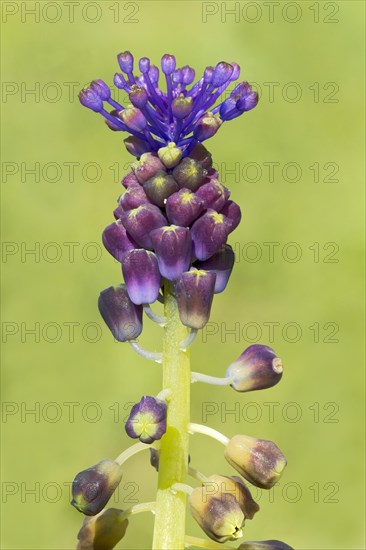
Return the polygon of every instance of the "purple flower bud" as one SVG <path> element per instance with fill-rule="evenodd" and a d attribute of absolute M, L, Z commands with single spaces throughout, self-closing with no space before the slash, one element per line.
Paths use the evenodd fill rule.
<path fill-rule="evenodd" d="M 285 543 L 277 540 L 266 540 L 264 541 L 246 541 L 239 546 L 237 550 L 295 550 Z"/>
<path fill-rule="evenodd" d="M 230 79 L 232 75 L 234 70 L 233 66 L 226 62 L 219 62 L 214 69 L 211 82 L 214 87 L 219 87 L 226 83 Z"/>
<path fill-rule="evenodd" d="M 203 202 L 190 190 L 186 188 L 182 188 L 177 192 L 171 195 L 166 202 L 165 207 L 167 216 L 170 222 L 176 225 L 184 226 L 188 226 L 199 216 L 203 209 Z"/>
<path fill-rule="evenodd" d="M 214 67 L 210 66 L 207 66 L 204 72 L 204 76 L 203 78 L 205 83 L 211 83 L 214 71 Z"/>
<path fill-rule="evenodd" d="M 162 70 L 164 74 L 168 75 L 172 74 L 175 70 L 176 66 L 176 60 L 174 56 L 172 55 L 166 54 L 162 57 L 161 62 L 161 64 Z"/>
<path fill-rule="evenodd" d="M 151 80 L 153 84 L 157 84 L 159 79 L 159 70 L 157 66 L 153 65 L 151 65 L 149 70 L 148 72 L 150 79 Z"/>
<path fill-rule="evenodd" d="M 98 307 L 102 317 L 116 340 L 123 342 L 136 338 L 142 333 L 142 307 L 132 303 L 127 293 L 125 284 L 114 287 L 110 287 L 99 294 Z"/>
<path fill-rule="evenodd" d="M 172 76 L 172 79 L 174 83 L 179 84 L 183 82 L 183 73 L 181 68 L 180 68 L 176 70 L 175 70 Z"/>
<path fill-rule="evenodd" d="M 210 152 L 201 144 L 197 144 L 191 152 L 190 152 L 188 156 L 198 161 L 204 169 L 209 170 L 212 168 L 212 156 Z"/>
<path fill-rule="evenodd" d="M 232 494 L 237 501 L 244 515 L 245 519 L 253 519 L 254 515 L 259 511 L 259 505 L 254 500 L 248 488 L 239 477 L 235 476 L 230 477 L 218 475 L 213 475 L 208 478 L 210 481 L 204 484 L 208 493 L 212 494 L 214 492 L 217 494 L 222 494 L 223 498 L 227 494 Z"/>
<path fill-rule="evenodd" d="M 213 210 L 209 210 L 195 221 L 191 229 L 192 238 L 194 246 L 194 253 L 197 259 L 202 261 L 207 259 L 217 252 L 226 241 L 226 240 L 231 228 L 231 223 L 224 215 L 220 214 Z"/>
<path fill-rule="evenodd" d="M 283 368 L 281 359 L 277 357 L 273 349 L 270 347 L 258 344 L 254 344 L 246 349 L 235 362 L 228 367 L 226 375 L 232 379 L 232 387 L 236 390 L 242 392 L 264 389 L 269 388 L 277 384 L 282 379 Z"/>
<path fill-rule="evenodd" d="M 114 78 L 114 85 L 119 89 L 124 89 L 126 88 L 128 84 L 126 80 L 123 75 L 119 73 L 115 73 Z"/>
<path fill-rule="evenodd" d="M 217 211 L 221 210 L 227 201 L 230 195 L 230 191 L 225 187 L 216 179 L 211 179 L 211 181 L 203 185 L 196 191 L 196 195 L 203 201 L 204 207 L 206 209 L 212 209 Z"/>
<path fill-rule="evenodd" d="M 82 105 L 96 112 L 100 112 L 103 108 L 103 101 L 98 93 L 93 89 L 89 87 L 84 87 L 79 93 L 79 100 Z"/>
<path fill-rule="evenodd" d="M 163 401 L 150 396 L 143 396 L 138 404 L 135 404 L 132 408 L 128 419 L 125 426 L 126 432 L 131 438 L 138 439 L 142 442 L 150 445 L 153 441 L 160 440 L 163 435 L 166 431 L 167 403 Z"/>
<path fill-rule="evenodd" d="M 241 220 L 241 211 L 239 205 L 233 201 L 229 200 L 220 211 L 231 223 L 231 225 L 230 232 L 234 231 L 239 224 Z"/>
<path fill-rule="evenodd" d="M 195 70 L 189 66 L 187 65 L 183 67 L 182 66 L 181 72 L 182 70 L 182 81 L 186 86 L 190 84 L 194 81 L 195 75 Z"/>
<path fill-rule="evenodd" d="M 71 504 L 81 512 L 87 515 L 92 516 L 100 512 L 107 503 L 120 482 L 122 477 L 122 470 L 119 464 L 109 459 L 105 459 L 97 464 L 77 474 L 72 484 L 72 494 L 73 498 Z"/>
<path fill-rule="evenodd" d="M 198 269 L 202 269 L 216 273 L 215 294 L 223 292 L 227 286 L 235 261 L 235 256 L 231 246 L 224 244 L 218 252 L 205 261 L 199 262 L 196 265 Z"/>
<path fill-rule="evenodd" d="M 125 256 L 122 265 L 122 270 L 127 289 L 128 294 L 133 303 L 138 305 L 143 304 L 147 304 L 155 302 L 158 296 L 161 284 L 161 277 L 159 271 L 157 259 L 154 253 L 143 249 L 136 249 L 128 252 Z"/>
<path fill-rule="evenodd" d="M 240 75 L 240 67 L 236 62 L 232 62 L 230 63 L 233 68 L 233 72 L 230 78 L 230 81 L 234 81 L 238 79 Z"/>
<path fill-rule="evenodd" d="M 181 322 L 186 326 L 197 329 L 203 328 L 209 319 L 214 292 L 216 275 L 211 272 L 200 270 L 191 270 L 182 274 L 180 278 L 175 283 L 175 288 L 180 318 Z"/>
<path fill-rule="evenodd" d="M 245 518 L 239 503 L 233 494 L 225 491 L 220 484 L 208 483 L 201 487 L 196 487 L 190 495 L 188 501 L 191 513 L 193 517 L 204 531 L 211 539 L 220 543 L 235 540 L 243 536 L 242 529 L 244 525 Z"/>
<path fill-rule="evenodd" d="M 152 249 L 152 244 L 150 235 L 151 231 L 167 224 L 167 220 L 166 219 L 157 206 L 150 204 L 146 204 L 129 211 L 122 215 L 121 220 L 127 231 L 136 242 L 140 246 L 147 249 Z"/>
<path fill-rule="evenodd" d="M 151 204 L 144 190 L 141 186 L 133 186 L 129 187 L 119 200 L 119 204 L 124 211 L 135 209 L 144 204 Z"/>
<path fill-rule="evenodd" d="M 269 489 L 275 485 L 281 476 L 287 463 L 285 458 L 279 448 L 273 442 L 259 439 L 244 435 L 237 435 L 230 439 L 225 449 L 225 458 L 242 476 L 255 486 L 265 489 Z"/>
<path fill-rule="evenodd" d="M 179 189 L 178 185 L 173 177 L 165 172 L 159 171 L 157 174 L 148 180 L 143 184 L 143 187 L 147 196 L 152 203 L 160 207 L 163 207 L 168 197 L 174 193 Z"/>
<path fill-rule="evenodd" d="M 183 272 L 188 271 L 191 263 L 192 247 L 191 235 L 189 229 L 174 225 L 159 228 L 151 232 L 151 238 L 155 253 L 158 260 L 159 270 L 162 276 L 171 281 L 175 280 L 182 275 Z"/>
<path fill-rule="evenodd" d="M 148 72 L 150 68 L 150 59 L 146 57 L 144 57 L 139 60 L 139 67 L 140 71 L 144 74 Z"/>
<path fill-rule="evenodd" d="M 151 153 L 144 153 L 141 157 L 139 162 L 134 165 L 134 172 L 138 181 L 142 184 L 146 181 L 152 177 L 160 170 L 164 170 L 164 166 L 158 157 L 154 154 L 150 152 Z"/>
<path fill-rule="evenodd" d="M 135 136 L 130 136 L 126 138 L 125 137 L 124 142 L 125 146 L 128 152 L 134 156 L 138 158 L 139 158 L 145 153 L 151 150 L 151 146 L 145 141 Z"/>
<path fill-rule="evenodd" d="M 131 170 L 122 180 L 122 184 L 126 189 L 134 187 L 141 187 L 139 182 L 136 177 L 134 172 L 132 171 Z"/>
<path fill-rule="evenodd" d="M 193 132 L 194 138 L 198 141 L 203 141 L 208 139 L 215 135 L 223 122 L 218 114 L 213 115 L 211 112 L 207 112 L 199 119 L 195 125 Z"/>
<path fill-rule="evenodd" d="M 179 185 L 180 188 L 187 188 L 193 191 L 197 190 L 199 186 L 203 181 L 206 173 L 200 163 L 192 158 L 186 157 L 174 168 L 173 172 L 173 176 Z"/>
<path fill-rule="evenodd" d="M 144 131 L 147 125 L 147 122 L 145 117 L 141 111 L 135 107 L 129 105 L 123 110 L 119 112 L 119 116 L 126 126 L 131 129 L 138 132 Z"/>
<path fill-rule="evenodd" d="M 138 87 L 137 85 L 133 85 L 129 94 L 129 98 L 134 107 L 139 108 L 137 109 L 142 109 L 145 107 L 148 100 L 148 94 L 145 88 L 143 87 Z"/>
<path fill-rule="evenodd" d="M 99 79 L 100 80 L 95 80 L 91 82 L 90 88 L 96 92 L 100 97 L 103 101 L 107 101 L 111 96 L 111 92 L 109 87 L 108 86 L 103 80 Z"/>
<path fill-rule="evenodd" d="M 78 540 L 77 550 L 112 550 L 124 536 L 128 525 L 128 519 L 122 519 L 124 511 L 113 508 L 109 508 L 92 517 L 88 517 L 84 518 L 83 524 L 77 536 Z"/>
<path fill-rule="evenodd" d="M 229 96 L 231 97 L 228 98 L 221 104 L 220 109 L 220 116 L 222 120 L 226 120 L 227 115 L 230 115 L 233 111 L 238 112 L 236 105 L 237 100 L 233 97 Z"/>
<path fill-rule="evenodd" d="M 181 93 L 177 98 L 173 100 L 172 105 L 172 112 L 173 116 L 179 119 L 183 119 L 188 116 L 191 112 L 193 107 L 193 99 L 190 97 L 185 97 Z"/>
<path fill-rule="evenodd" d="M 124 73 L 128 74 L 133 72 L 133 68 L 134 60 L 133 55 L 128 51 L 118 54 L 117 58 L 119 65 L 121 69 Z"/>
<path fill-rule="evenodd" d="M 258 101 L 258 94 L 256 91 L 252 91 L 250 87 L 249 86 L 250 90 L 249 92 L 239 98 L 236 103 L 237 108 L 242 112 L 246 112 L 252 109 L 257 105 Z"/>
<path fill-rule="evenodd" d="M 119 220 L 123 214 L 125 212 L 119 204 L 113 211 L 113 213 L 115 220 Z"/>
<path fill-rule="evenodd" d="M 158 153 L 159 158 L 163 163 L 165 167 L 169 169 L 175 167 L 180 161 L 183 155 L 183 151 L 173 142 L 169 142 L 167 146 L 159 148 Z"/>
<path fill-rule="evenodd" d="M 116 259 L 120 262 L 122 262 L 124 255 L 130 250 L 136 248 L 136 244 L 128 234 L 125 229 L 120 220 L 117 221 L 107 226 L 103 232 L 102 237 L 103 243 L 108 252 Z"/>

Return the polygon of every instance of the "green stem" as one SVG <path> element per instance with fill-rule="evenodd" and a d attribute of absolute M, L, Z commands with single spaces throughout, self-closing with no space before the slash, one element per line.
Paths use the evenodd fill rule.
<path fill-rule="evenodd" d="M 177 483 L 185 484 L 187 476 L 189 438 L 187 428 L 189 422 L 190 392 L 191 376 L 190 371 L 189 350 L 180 350 L 180 343 L 188 337 L 188 329 L 180 322 L 177 303 L 170 283 L 166 281 L 164 288 L 164 314 L 166 318 L 166 324 L 164 328 L 163 359 L 163 389 L 170 389 L 172 393 L 169 401 L 167 423 L 167 430 L 161 441 L 159 464 L 159 474 L 153 544 L 153 550 L 183 550 L 185 546 L 185 527 L 186 493 L 171 491 L 171 486 Z"/>

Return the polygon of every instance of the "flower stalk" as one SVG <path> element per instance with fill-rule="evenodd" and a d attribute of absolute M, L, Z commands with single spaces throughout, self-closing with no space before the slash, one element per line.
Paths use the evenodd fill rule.
<path fill-rule="evenodd" d="M 186 494 L 182 492 L 171 492 L 171 486 L 177 483 L 186 483 L 188 466 L 188 450 L 189 438 L 187 429 L 189 421 L 190 393 L 191 380 L 189 350 L 181 350 L 179 344 L 188 337 L 188 329 L 180 321 L 177 303 L 171 283 L 166 281 L 164 287 L 164 314 L 166 318 L 166 324 L 164 328 L 163 355 L 163 389 L 170 389 L 172 393 L 170 398 L 167 419 L 167 430 L 161 441 L 159 465 L 158 489 L 156 499 L 156 509 L 153 544 L 153 550 L 171 549 L 180 550 L 185 548 L 185 532 Z"/>

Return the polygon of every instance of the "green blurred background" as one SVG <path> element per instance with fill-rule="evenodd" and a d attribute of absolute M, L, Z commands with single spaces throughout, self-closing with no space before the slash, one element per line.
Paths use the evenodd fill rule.
<path fill-rule="evenodd" d="M 242 78 L 258 85 L 262 97 L 256 110 L 223 126 L 209 146 L 234 199 L 242 205 L 243 222 L 230 239 L 239 254 L 231 282 L 224 294 L 215 298 L 210 324 L 192 349 L 192 369 L 220 376 L 246 346 L 257 341 L 272 345 L 285 362 L 283 382 L 271 390 L 241 395 L 227 389 L 196 385 L 192 390 L 192 420 L 207 423 L 228 435 L 244 433 L 276 441 L 290 462 L 278 488 L 258 496 L 262 511 L 244 530 L 248 540 L 278 538 L 301 550 L 364 549 L 364 450 L 362 285 L 363 171 L 363 86 L 364 2 L 282 2 L 278 3 L 246 2 L 102 2 L 75 2 L 73 22 L 66 2 L 2 2 L 3 154 L 2 200 L 3 285 L 2 549 L 71 550 L 83 517 L 69 505 L 69 485 L 76 473 L 106 457 L 116 457 L 129 443 L 122 424 L 129 406 L 144 394 L 157 394 L 161 384 L 160 368 L 135 355 L 128 345 L 116 344 L 101 322 L 96 304 L 99 291 L 120 281 L 120 266 L 101 248 L 101 230 L 112 221 L 112 211 L 121 189 L 119 182 L 130 160 L 119 135 L 106 129 L 101 118 L 82 108 L 75 97 L 78 89 L 95 77 L 111 82 L 117 68 L 116 54 L 129 48 L 137 58 L 146 55 L 158 64 L 163 53 L 175 53 L 180 65 L 191 64 L 199 75 L 206 65 L 235 60 L 242 66 Z M 144 453 L 128 463 L 115 505 L 122 507 L 153 499 L 157 478 Z M 223 459 L 221 446 L 196 435 L 192 440 L 192 464 L 208 474 L 232 472 Z M 134 518 L 119 548 L 149 549 L 153 526 L 151 514 Z M 159 350 L 160 331 L 147 322 L 141 341 L 147 348 Z M 200 530 L 189 517 L 187 532 L 200 537 Z"/>

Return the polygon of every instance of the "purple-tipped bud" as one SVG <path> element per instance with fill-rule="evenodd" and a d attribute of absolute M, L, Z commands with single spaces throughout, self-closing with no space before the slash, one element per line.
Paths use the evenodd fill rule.
<path fill-rule="evenodd" d="M 168 197 L 174 193 L 179 189 L 178 185 L 175 180 L 172 176 L 163 171 L 159 171 L 157 174 L 148 180 L 143 184 L 143 187 L 147 196 L 152 203 L 160 207 L 163 207 Z"/>
<path fill-rule="evenodd" d="M 211 112 L 207 112 L 199 119 L 195 125 L 193 133 L 195 139 L 200 142 L 204 141 L 210 138 L 216 134 L 222 123 L 219 115 L 217 114 L 213 115 Z"/>
<path fill-rule="evenodd" d="M 246 349 L 235 362 L 230 365 L 227 370 L 226 376 L 231 378 L 232 382 L 231 386 L 237 391 L 244 392 L 269 388 L 277 384 L 282 379 L 283 368 L 281 359 L 277 357 L 273 349 L 270 347 L 258 344 L 254 344 Z"/>
<path fill-rule="evenodd" d="M 229 200 L 224 206 L 221 210 L 221 213 L 225 215 L 225 216 L 231 223 L 231 225 L 230 232 L 235 231 L 234 230 L 239 224 L 241 220 L 241 211 L 239 205 L 233 201 Z"/>
<path fill-rule="evenodd" d="M 144 87 L 138 87 L 137 85 L 133 85 L 129 94 L 129 98 L 133 106 L 139 109 L 143 109 L 145 107 L 148 100 L 148 94 Z"/>
<path fill-rule="evenodd" d="M 162 276 L 171 281 L 175 280 L 182 275 L 183 272 L 188 271 L 191 262 L 192 248 L 192 243 L 189 229 L 174 225 L 159 228 L 151 232 L 151 238 L 154 250 L 158 260 L 159 270 Z"/>
<path fill-rule="evenodd" d="M 166 54 L 162 57 L 161 62 L 161 64 L 162 70 L 164 74 L 168 75 L 172 74 L 175 70 L 176 66 L 176 60 L 174 56 L 172 55 Z"/>
<path fill-rule="evenodd" d="M 210 272 L 201 270 L 192 270 L 182 274 L 180 278 L 176 281 L 175 286 L 177 300 L 180 318 L 181 322 L 186 326 L 197 329 L 204 328 L 209 319 L 214 292 L 216 275 Z"/>
<path fill-rule="evenodd" d="M 196 195 L 203 201 L 205 209 L 212 209 L 217 211 L 221 210 L 227 201 L 230 195 L 230 191 L 224 186 L 218 180 L 213 178 L 207 183 L 203 185 L 196 191 Z"/>
<path fill-rule="evenodd" d="M 186 157 L 174 168 L 173 172 L 173 176 L 179 185 L 180 188 L 187 188 L 195 192 L 203 181 L 206 173 L 202 166 L 199 162 L 192 158 Z"/>
<path fill-rule="evenodd" d="M 285 543 L 277 540 L 266 540 L 264 541 L 247 541 L 242 544 L 238 547 L 238 550 L 295 550 Z"/>
<path fill-rule="evenodd" d="M 251 91 L 244 95 L 236 102 L 236 104 L 237 108 L 242 112 L 246 112 L 254 108 L 257 104 L 259 99 L 258 94 L 256 91 Z"/>
<path fill-rule="evenodd" d="M 144 190 L 141 186 L 133 186 L 129 187 L 119 200 L 119 204 L 124 211 L 135 209 L 144 204 L 151 204 Z"/>
<path fill-rule="evenodd" d="M 158 155 L 160 159 L 163 163 L 165 167 L 169 169 L 175 167 L 180 161 L 183 155 L 183 151 L 178 147 L 176 145 L 174 142 L 170 142 L 167 146 L 161 147 L 158 151 Z"/>
<path fill-rule="evenodd" d="M 228 98 L 221 104 L 220 109 L 220 116 L 222 120 L 226 120 L 228 116 L 230 119 L 230 115 L 234 112 L 238 112 L 236 105 L 237 100 L 233 97 L 229 96 L 231 97 Z M 237 117 L 240 114 L 238 113 Z"/>
<path fill-rule="evenodd" d="M 147 125 L 146 119 L 142 112 L 137 108 L 131 105 L 129 105 L 123 110 L 119 112 L 119 116 L 126 126 L 131 129 L 138 132 L 144 131 Z"/>
<path fill-rule="evenodd" d="M 134 172 L 132 171 L 125 176 L 123 178 L 121 182 L 123 186 L 127 189 L 135 187 L 139 188 L 140 187 L 141 187 L 139 182 L 136 177 Z"/>
<path fill-rule="evenodd" d="M 182 188 L 177 192 L 170 196 L 166 202 L 165 207 L 168 219 L 172 224 L 183 226 L 188 226 L 199 216 L 203 209 L 203 202 L 190 190 L 186 188 Z"/>
<path fill-rule="evenodd" d="M 129 85 L 128 84 L 126 80 L 123 75 L 119 73 L 115 73 L 114 78 L 114 85 L 119 89 L 127 89 L 125 88 Z"/>
<path fill-rule="evenodd" d="M 181 93 L 177 98 L 173 100 L 172 105 L 172 115 L 178 119 L 182 119 L 186 117 L 191 113 L 193 106 L 193 99 L 190 97 L 185 97 Z"/>
<path fill-rule="evenodd" d="M 186 86 L 190 84 L 194 81 L 195 75 L 195 70 L 191 67 L 187 65 L 183 67 L 182 66 L 181 72 L 182 70 L 182 81 Z"/>
<path fill-rule="evenodd" d="M 167 403 L 154 397 L 148 396 L 143 396 L 140 401 L 132 407 L 130 414 L 125 426 L 126 432 L 131 438 L 138 439 L 142 442 L 150 445 L 153 441 L 160 440 L 163 435 L 166 431 Z"/>
<path fill-rule="evenodd" d="M 121 220 L 128 233 L 136 242 L 140 246 L 147 249 L 152 249 L 152 244 L 150 234 L 153 230 L 163 226 L 167 223 L 166 219 L 157 206 L 150 204 L 146 204 L 127 212 L 121 216 Z"/>
<path fill-rule="evenodd" d="M 240 67 L 236 62 L 232 62 L 230 63 L 233 68 L 233 72 L 230 78 L 230 82 L 231 80 L 232 82 L 238 79 L 240 75 Z"/>
<path fill-rule="evenodd" d="M 93 89 L 89 87 L 84 87 L 79 93 L 79 100 L 82 105 L 96 112 L 100 112 L 103 108 L 103 101 L 99 94 Z"/>
<path fill-rule="evenodd" d="M 142 307 L 138 306 L 131 302 L 125 285 L 121 285 L 114 287 L 110 287 L 99 294 L 98 307 L 101 315 L 116 340 L 123 342 L 136 338 L 142 333 Z"/>
<path fill-rule="evenodd" d="M 148 72 L 151 82 L 156 85 L 158 83 L 159 77 L 159 70 L 157 66 L 153 65 L 151 65 L 149 70 Z"/>
<path fill-rule="evenodd" d="M 125 256 L 122 265 L 122 270 L 128 294 L 132 302 L 138 305 L 143 304 L 147 304 L 155 302 L 158 296 L 161 283 L 161 277 L 159 271 L 156 255 L 152 252 L 142 249 L 136 249 L 128 252 Z"/>
<path fill-rule="evenodd" d="M 124 256 L 129 250 L 133 250 L 137 245 L 128 234 L 125 228 L 119 219 L 117 221 L 107 226 L 103 232 L 102 237 L 103 243 L 107 251 L 116 259 L 121 263 L 124 257 Z"/>
<path fill-rule="evenodd" d="M 144 153 L 141 157 L 138 163 L 133 166 L 134 172 L 138 181 L 142 184 L 146 181 L 152 177 L 160 170 L 164 170 L 164 166 L 158 157 L 154 154 L 150 152 L 151 153 Z"/>
<path fill-rule="evenodd" d="M 150 68 L 150 59 L 146 57 L 144 57 L 139 60 L 139 67 L 140 71 L 144 74 L 148 72 Z"/>
<path fill-rule="evenodd" d="M 198 269 L 202 269 L 216 273 L 215 294 L 223 292 L 227 286 L 235 261 L 235 256 L 231 246 L 224 244 L 218 252 L 205 261 L 199 262 L 196 264 Z"/>
<path fill-rule="evenodd" d="M 181 68 L 175 70 L 173 74 L 172 75 L 172 79 L 175 84 L 181 84 L 183 81 L 183 73 Z"/>
<path fill-rule="evenodd" d="M 287 463 L 286 459 L 280 450 L 273 442 L 259 439 L 244 435 L 237 435 L 230 439 L 225 449 L 225 458 L 243 477 L 255 486 L 265 489 L 269 489 L 275 485 L 280 478 Z"/>
<path fill-rule="evenodd" d="M 231 222 L 222 214 L 220 214 L 213 210 L 209 210 L 195 221 L 191 229 L 193 244 L 194 242 L 194 253 L 197 259 L 202 261 L 207 259 L 217 252 L 226 241 L 226 240 L 231 228 Z"/>
<path fill-rule="evenodd" d="M 129 153 L 138 158 L 139 158 L 145 153 L 151 150 L 151 146 L 145 141 L 135 136 L 130 136 L 123 140 L 126 148 Z"/>
<path fill-rule="evenodd" d="M 218 475 L 213 475 L 209 477 L 210 483 L 204 483 L 208 493 L 211 486 L 212 490 L 218 494 L 222 494 L 224 498 L 226 494 L 232 494 L 238 502 L 244 515 L 245 519 L 253 519 L 254 515 L 259 511 L 259 505 L 254 500 L 248 488 L 239 477 L 235 476 L 230 477 Z"/>
<path fill-rule="evenodd" d="M 231 77 L 235 68 L 230 64 L 226 62 L 219 62 L 216 66 L 213 73 L 212 78 L 211 84 L 215 87 L 219 87 L 226 83 Z"/>
<path fill-rule="evenodd" d="M 201 144 L 197 144 L 191 152 L 190 152 L 188 156 L 198 161 L 204 169 L 209 170 L 212 168 L 212 156 L 210 152 Z"/>
<path fill-rule="evenodd" d="M 205 83 L 211 83 L 214 71 L 214 67 L 210 66 L 209 66 L 205 69 L 203 78 Z"/>
<path fill-rule="evenodd" d="M 109 87 L 108 86 L 103 80 L 99 79 L 100 80 L 96 80 L 92 81 L 90 87 L 100 96 L 103 101 L 107 101 L 111 96 L 111 92 Z"/>
<path fill-rule="evenodd" d="M 119 464 L 109 459 L 105 459 L 97 464 L 77 474 L 72 484 L 72 494 L 73 498 L 71 504 L 81 512 L 87 515 L 91 516 L 95 515 L 101 511 L 107 503 L 120 482 L 122 477 L 122 470 Z"/>
<path fill-rule="evenodd" d="M 122 518 L 124 511 L 113 508 L 109 508 L 92 517 L 88 517 L 84 518 L 83 524 L 77 536 L 78 540 L 77 550 L 112 550 L 124 536 L 128 525 L 128 520 Z"/>
<path fill-rule="evenodd" d="M 237 540 L 243 536 L 242 529 L 244 525 L 245 518 L 239 503 L 233 494 L 225 491 L 220 484 L 209 483 L 201 487 L 195 488 L 190 495 L 188 501 L 191 513 L 193 517 L 207 535 L 211 539 L 220 543 Z"/>
<path fill-rule="evenodd" d="M 119 65 L 121 69 L 124 73 L 128 74 L 133 72 L 134 59 L 132 54 L 128 51 L 125 51 L 125 52 L 118 54 L 117 58 Z"/>

